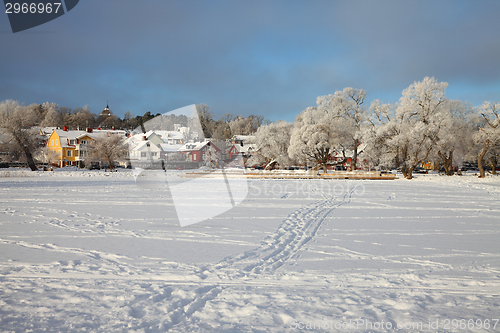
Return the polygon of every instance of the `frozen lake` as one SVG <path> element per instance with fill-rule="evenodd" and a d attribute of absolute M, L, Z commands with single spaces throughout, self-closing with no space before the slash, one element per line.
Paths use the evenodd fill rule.
<path fill-rule="evenodd" d="M 10 173 L 0 179 L 0 330 L 18 332 L 32 331 L 153 332 L 258 332 L 321 331 L 384 332 L 389 330 L 412 331 L 500 332 L 500 255 L 500 178 L 452 177 L 419 174 L 414 180 L 397 179 L 393 181 L 327 180 L 251 180 L 247 198 L 235 208 L 201 223 L 180 227 L 168 186 L 162 181 L 148 188 L 136 186 L 132 173 L 76 172 Z M 204 209 L 194 202 L 193 209 Z"/>

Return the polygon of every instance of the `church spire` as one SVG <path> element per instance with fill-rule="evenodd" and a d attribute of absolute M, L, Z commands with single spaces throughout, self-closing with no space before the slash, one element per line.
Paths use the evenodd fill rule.
<path fill-rule="evenodd" d="M 109 108 L 109 103 L 107 100 L 107 105 L 105 109 L 103 109 L 103 112 L 102 110 L 101 115 L 111 116 L 110 115 L 112 114 Z"/>

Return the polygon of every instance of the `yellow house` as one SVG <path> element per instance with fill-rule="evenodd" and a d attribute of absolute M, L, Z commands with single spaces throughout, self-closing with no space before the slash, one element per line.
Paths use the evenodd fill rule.
<path fill-rule="evenodd" d="M 47 147 L 50 154 L 51 151 L 53 156 L 57 156 L 57 163 L 60 167 L 71 165 L 75 166 L 85 159 L 88 145 L 92 143 L 95 139 L 95 138 L 92 134 L 85 131 L 69 131 L 57 129 L 52 132 L 47 141 Z"/>
<path fill-rule="evenodd" d="M 96 130 L 88 129 L 87 131 L 73 130 L 69 130 L 63 129 L 54 129 L 47 140 L 47 147 L 50 163 L 56 162 L 60 166 L 77 166 L 81 167 L 83 162 L 87 157 L 89 147 L 93 144 L 98 137 L 103 137 L 113 135 L 118 135 L 125 136 L 126 132 L 122 130 Z"/>

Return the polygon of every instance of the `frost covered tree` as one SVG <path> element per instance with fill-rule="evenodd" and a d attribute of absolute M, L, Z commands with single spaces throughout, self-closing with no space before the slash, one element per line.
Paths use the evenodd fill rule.
<path fill-rule="evenodd" d="M 248 134 L 248 131 L 246 130 L 247 124 L 248 123 L 247 119 L 241 116 L 239 116 L 233 117 L 231 114 L 231 118 L 226 121 L 228 124 L 232 135 L 244 135 Z"/>
<path fill-rule="evenodd" d="M 248 115 L 248 117 L 238 116 L 240 115 L 235 116 L 230 113 L 226 113 L 217 120 L 214 120 L 215 115 L 211 111 L 209 106 L 205 104 L 197 104 L 196 107 L 200 123 L 204 133 L 204 137 L 209 138 L 213 138 L 217 140 L 224 140 L 229 139 L 234 135 L 249 135 L 255 132 L 265 121 L 263 116 Z"/>
<path fill-rule="evenodd" d="M 138 121 L 130 111 L 126 111 L 124 115 L 123 122 L 123 128 L 133 129 L 138 126 Z"/>
<path fill-rule="evenodd" d="M 492 169 L 491 173 L 495 175 L 497 174 L 496 169 L 499 164 L 500 166 L 500 143 L 490 148 L 484 158 L 485 163 Z"/>
<path fill-rule="evenodd" d="M 445 91 L 447 83 L 437 81 L 433 78 L 426 77 L 422 82 L 415 82 L 402 92 L 402 96 L 396 105 L 384 104 L 377 100 L 372 103 L 371 108 L 374 113 L 373 126 L 364 133 L 364 137 L 370 142 L 371 154 L 379 156 L 382 165 L 389 165 L 393 164 L 396 168 L 400 168 L 405 178 L 412 179 L 413 170 L 423 162 L 427 160 L 437 140 L 440 129 L 445 118 L 445 110 L 442 105 L 445 99 Z"/>
<path fill-rule="evenodd" d="M 367 118 L 367 111 L 363 104 L 366 94 L 364 90 L 347 87 L 341 91 L 336 91 L 333 95 L 319 96 L 317 99 L 318 108 L 324 110 L 332 117 L 344 118 L 343 121 L 350 124 L 351 131 L 346 133 L 350 138 L 352 142 L 352 147 L 353 155 L 351 161 L 351 169 L 356 171 L 356 166 L 358 154 L 358 147 L 360 143 L 361 133 L 361 128 L 366 120 Z"/>
<path fill-rule="evenodd" d="M 294 125 L 291 135 L 290 144 L 288 151 L 290 158 L 306 163 L 309 161 L 314 162 L 326 172 L 327 166 L 342 164 L 346 161 L 345 153 L 351 143 L 348 133 L 353 132 L 352 123 L 344 118 L 337 117 L 327 109 L 315 107 L 309 107 L 297 116 Z M 341 153 L 343 157 L 341 161 L 337 161 L 337 157 Z"/>
<path fill-rule="evenodd" d="M 72 110 L 71 108 L 58 106 L 54 103 L 45 103 L 41 106 L 46 112 L 42 120 L 41 126 L 50 126 L 59 127 L 66 126 L 70 129 L 84 128 L 89 127 L 94 127 L 97 116 L 90 112 L 90 108 L 87 105 L 83 107 L 77 107 Z"/>
<path fill-rule="evenodd" d="M 485 178 L 485 171 L 483 165 L 484 159 L 487 153 L 493 149 L 497 149 L 498 145 L 500 145 L 500 103 L 484 102 L 478 109 L 483 121 L 482 125 L 474 136 L 474 140 L 480 147 L 480 149 L 477 158 L 478 167 L 480 172 L 479 178 Z"/>
<path fill-rule="evenodd" d="M 25 157 L 29 167 L 33 171 L 37 170 L 34 159 L 35 152 L 41 148 L 38 142 L 38 132 L 32 127 L 39 121 L 37 109 L 38 105 L 34 104 L 26 107 L 13 100 L 7 100 L 0 103 L 0 133 L 5 137 L 5 141 L 11 143 L 11 147 L 21 150 L 23 156 Z"/>
<path fill-rule="evenodd" d="M 75 129 L 78 128 L 83 129 L 87 127 L 91 127 L 95 126 L 97 116 L 93 113 L 90 112 L 90 108 L 87 104 L 83 107 L 79 107 L 74 109 L 74 113 L 73 118 L 74 125 L 73 125 Z M 116 124 L 115 126 L 121 126 L 121 123 L 120 125 Z"/>
<path fill-rule="evenodd" d="M 215 123 L 215 127 L 212 133 L 211 137 L 216 140 L 221 140 L 223 141 L 231 138 L 232 134 L 231 129 L 229 123 L 225 122 L 221 120 L 219 120 Z"/>
<path fill-rule="evenodd" d="M 210 168 L 214 168 L 218 165 L 220 158 L 220 156 L 216 149 L 211 145 L 213 144 L 208 144 L 206 150 L 203 155 L 203 160 L 206 166 Z"/>
<path fill-rule="evenodd" d="M 436 137 L 435 147 L 433 149 L 433 156 L 439 159 L 444 167 L 446 174 L 450 176 L 454 174 L 453 165 L 455 161 L 462 160 L 473 148 L 473 143 L 472 139 L 473 127 L 471 123 L 471 118 L 473 114 L 471 105 L 457 100 L 445 100 L 443 104 L 443 120 L 439 131 Z"/>
<path fill-rule="evenodd" d="M 214 118 L 214 114 L 210 111 L 210 107 L 206 104 L 202 103 L 203 104 L 197 104 L 196 107 L 198 115 L 204 135 L 204 137 L 209 138 L 211 138 L 214 131 L 215 131 L 216 123 L 213 118 Z"/>
<path fill-rule="evenodd" d="M 237 116 L 232 118 L 229 122 L 230 130 L 232 135 L 248 135 L 252 134 L 257 131 L 257 130 L 264 122 L 263 116 L 250 115 L 247 117 Z"/>
<path fill-rule="evenodd" d="M 101 126 L 102 128 L 107 129 L 117 128 L 121 127 L 122 123 L 121 119 L 115 115 L 110 115 L 112 116 L 108 116 L 103 122 L 102 120 Z M 83 124 L 82 120 L 78 123 L 78 127 L 81 128 L 82 128 L 81 124 Z M 84 114 L 79 114 L 82 116 L 84 116 Z"/>
<path fill-rule="evenodd" d="M 254 134 L 252 141 L 256 146 L 255 151 L 246 163 L 250 165 L 260 165 L 265 164 L 267 169 L 273 168 L 278 164 L 281 168 L 292 165 L 293 161 L 289 156 L 288 152 L 293 124 L 283 121 L 277 121 L 279 122 L 260 126 Z"/>
<path fill-rule="evenodd" d="M 402 127 L 400 121 L 395 114 L 395 104 L 386 103 L 382 103 L 378 100 L 374 100 L 369 107 L 372 112 L 370 119 L 370 126 L 366 126 L 362 132 L 363 141 L 368 143 L 364 151 L 364 155 L 368 157 L 374 164 L 383 167 L 393 167 L 400 168 L 400 162 L 399 157 L 400 143 L 396 138 L 402 135 Z"/>
<path fill-rule="evenodd" d="M 216 121 L 214 119 L 215 115 L 210 111 L 210 107 L 204 103 L 196 105 L 198 116 L 203 132 L 205 138 L 213 138 L 217 140 L 226 140 L 232 137 L 231 130 L 229 122 L 234 117 L 230 114 L 226 114 Z"/>
<path fill-rule="evenodd" d="M 109 165 L 111 171 L 114 167 L 113 162 L 122 159 L 126 157 L 128 153 L 128 146 L 125 142 L 124 137 L 117 135 L 111 135 L 107 136 L 103 136 L 97 138 L 89 151 L 89 155 L 90 160 L 95 161 L 100 161 L 107 162 Z"/>
<path fill-rule="evenodd" d="M 42 106 L 46 111 L 45 116 L 40 125 L 46 127 L 60 127 L 64 126 L 62 114 L 61 113 L 57 111 L 57 105 L 54 103 L 50 103 L 46 102 Z"/>

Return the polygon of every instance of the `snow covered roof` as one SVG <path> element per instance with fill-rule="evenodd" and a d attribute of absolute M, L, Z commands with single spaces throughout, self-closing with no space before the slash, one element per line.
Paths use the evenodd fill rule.
<path fill-rule="evenodd" d="M 241 153 L 245 154 L 250 152 L 258 150 L 256 144 L 247 144 L 243 146 L 239 145 L 240 144 L 235 144 L 234 146 L 236 150 L 240 153 Z"/>
<path fill-rule="evenodd" d="M 96 139 L 111 135 L 121 135 L 125 138 L 126 131 L 122 130 L 97 130 L 90 132 L 78 130 L 71 130 L 65 131 L 61 129 L 56 129 L 52 131 L 58 135 L 60 139 L 60 143 L 62 147 L 70 147 L 69 141 L 83 138 L 87 136 L 95 140 Z"/>
<path fill-rule="evenodd" d="M 218 147 L 212 142 L 208 140 L 206 140 L 202 142 L 192 143 L 194 142 L 189 142 L 183 145 L 179 150 L 180 151 L 198 151 L 200 150 L 207 145 L 210 145 L 214 147 L 218 150 L 220 151 L 219 147 Z"/>
<path fill-rule="evenodd" d="M 95 138 L 90 134 L 93 134 L 85 131 L 81 131 L 75 130 L 65 131 L 61 129 L 57 129 L 53 131 L 61 138 L 61 142 L 64 140 L 62 140 L 63 138 L 72 139 L 76 139 L 84 135 L 88 135 L 93 138 Z"/>
<path fill-rule="evenodd" d="M 234 135 L 232 139 L 235 140 L 242 141 L 244 143 L 248 142 L 254 139 L 256 137 L 252 135 Z"/>
<path fill-rule="evenodd" d="M 137 142 L 143 141 L 143 136 L 144 136 L 143 134 L 141 135 L 136 134 L 136 135 L 131 136 L 126 140 L 130 143 L 139 143 Z"/>
<path fill-rule="evenodd" d="M 96 138 L 88 133 L 89 132 L 83 131 L 65 131 L 61 129 L 57 129 L 52 132 L 55 132 L 59 137 L 61 146 L 64 147 L 68 147 L 72 146 L 69 141 L 71 140 L 75 140 L 86 135 L 94 139 Z"/>
<path fill-rule="evenodd" d="M 179 144 L 173 144 L 163 143 L 165 144 L 160 144 L 160 147 L 163 151 L 168 152 L 173 152 L 178 151 L 185 145 Z"/>
<path fill-rule="evenodd" d="M 134 147 L 133 150 L 139 151 L 143 151 L 147 150 L 155 152 L 159 152 L 161 150 L 157 146 L 149 141 L 142 141 Z"/>
<path fill-rule="evenodd" d="M 61 129 L 55 129 L 54 131 L 56 132 L 58 136 L 62 138 L 63 137 L 70 139 L 76 139 L 84 136 L 87 135 L 95 139 L 101 136 L 108 135 L 121 135 L 125 136 L 127 132 L 123 130 L 92 130 L 92 132 L 89 132 L 81 130 L 71 130 L 65 131 Z"/>
<path fill-rule="evenodd" d="M 141 133 L 134 135 L 137 136 L 141 136 L 139 137 L 145 136 L 149 139 L 152 135 L 156 135 L 160 137 L 162 137 L 163 136 L 159 133 L 158 133 L 159 131 L 154 130 L 150 130 L 145 133 Z"/>
<path fill-rule="evenodd" d="M 173 131 L 172 131 L 150 130 L 145 133 L 139 133 L 135 134 L 128 139 L 132 142 L 137 141 L 142 141 L 144 136 L 148 139 L 155 135 L 157 136 L 166 143 L 168 139 L 183 140 L 184 138 L 184 134 L 180 132 L 174 131 Z"/>
<path fill-rule="evenodd" d="M 92 135 L 92 133 L 96 134 L 100 134 L 121 135 L 125 136 L 128 132 L 125 130 L 116 130 L 110 129 L 112 130 L 106 129 L 102 130 L 96 129 L 91 132 Z"/>
<path fill-rule="evenodd" d="M 150 132 L 154 133 L 159 136 L 160 136 L 162 140 L 166 142 L 168 139 L 183 140 L 185 139 L 185 133 L 177 131 L 166 131 L 157 130 L 153 131 L 149 131 L 145 134 L 147 134 Z"/>
<path fill-rule="evenodd" d="M 51 135 L 53 131 L 57 129 L 57 127 L 40 127 L 40 133 L 43 135 L 49 136 Z"/>
<path fill-rule="evenodd" d="M 211 142 L 208 141 L 204 141 L 202 142 L 192 143 L 192 142 L 184 144 L 179 150 L 180 151 L 196 151 L 200 150 L 205 146 Z"/>

